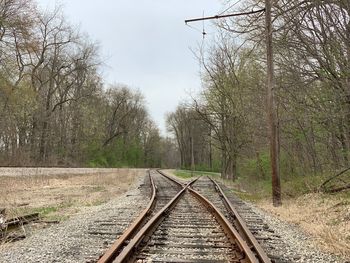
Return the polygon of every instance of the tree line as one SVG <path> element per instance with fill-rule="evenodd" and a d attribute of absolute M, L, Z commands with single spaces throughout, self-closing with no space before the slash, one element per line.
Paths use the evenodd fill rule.
<path fill-rule="evenodd" d="M 165 149 L 174 147 L 172 140 L 162 138 L 158 129 L 147 112 L 142 94 L 124 85 L 108 85 L 104 84 L 101 72 L 102 61 L 99 52 L 98 44 L 67 22 L 61 8 L 56 8 L 52 11 L 43 11 L 37 8 L 35 2 L 26 0 L 0 0 L 0 7 L 0 159 L 0 164 L 5 165 L 33 165 L 102 166 L 159 167 L 163 165 L 176 165 L 176 159 Z"/>
<path fill-rule="evenodd" d="M 281 0 L 273 2 L 273 38 L 275 73 L 275 88 L 279 138 L 280 170 L 283 177 L 314 175 L 349 166 L 350 142 L 350 2 L 345 0 L 289 1 Z M 167 120 L 168 128 L 176 137 L 181 157 L 181 165 L 188 169 L 195 167 L 219 171 L 224 178 L 235 179 L 248 166 L 256 177 L 265 178 L 269 170 L 268 138 L 266 118 L 266 62 L 264 12 L 242 17 L 222 20 L 217 23 L 218 38 L 208 49 L 198 49 L 197 56 L 202 68 L 203 91 L 193 99 L 192 103 L 180 104 L 174 113 L 169 114 Z M 264 1 L 251 0 L 241 4 L 238 11 L 245 12 L 264 9 Z"/>

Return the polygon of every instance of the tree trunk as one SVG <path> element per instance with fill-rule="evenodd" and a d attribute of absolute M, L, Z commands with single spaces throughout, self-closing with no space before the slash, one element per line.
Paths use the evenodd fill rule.
<path fill-rule="evenodd" d="M 344 134 L 345 132 L 342 126 L 342 124 L 339 124 L 339 135 L 338 137 L 342 147 L 342 157 L 345 165 L 348 165 L 349 161 L 348 154 L 348 149 L 345 135 Z"/>
<path fill-rule="evenodd" d="M 193 136 L 190 137 L 191 145 L 191 171 L 194 171 L 195 170 L 195 166 L 194 153 L 194 149 Z"/>
<path fill-rule="evenodd" d="M 260 157 L 259 151 L 256 151 L 257 167 L 258 172 L 261 178 L 264 178 L 262 179 L 266 178 L 266 175 L 263 167 L 261 158 Z"/>
<path fill-rule="evenodd" d="M 271 160 L 272 180 L 272 197 L 274 206 L 279 206 L 282 204 L 281 199 L 281 191 L 279 170 L 278 143 L 278 131 L 276 117 L 276 111 L 274 97 L 274 80 L 273 57 L 272 34 L 272 21 L 271 14 L 272 0 L 265 0 L 265 9 L 266 35 L 267 57 L 267 91 L 268 115 L 270 143 L 270 156 Z"/>
<path fill-rule="evenodd" d="M 212 172 L 213 169 L 212 158 L 212 146 L 211 131 L 209 134 L 209 168 Z"/>
<path fill-rule="evenodd" d="M 223 179 L 227 179 L 226 176 L 226 166 L 227 168 L 226 161 L 226 152 L 223 148 L 221 151 L 221 178 Z"/>
<path fill-rule="evenodd" d="M 37 160 L 37 135 L 38 129 L 37 124 L 38 122 L 36 117 L 33 117 L 32 125 L 31 129 L 30 140 L 30 144 L 31 160 Z"/>
<path fill-rule="evenodd" d="M 47 140 L 48 126 L 48 122 L 45 120 L 43 123 L 40 141 L 39 154 L 39 160 L 42 164 L 46 164 L 45 163 L 47 159 L 47 151 L 46 146 Z"/>

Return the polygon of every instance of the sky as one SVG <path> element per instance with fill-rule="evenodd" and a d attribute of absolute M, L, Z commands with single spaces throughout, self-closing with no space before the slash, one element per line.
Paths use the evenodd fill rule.
<path fill-rule="evenodd" d="M 147 107 L 152 118 L 158 126 L 162 134 L 166 136 L 165 114 L 175 110 L 177 105 L 184 100 L 189 100 L 191 95 L 194 96 L 201 88 L 199 64 L 191 50 L 196 49 L 202 44 L 203 38 L 201 32 L 203 26 L 202 22 L 191 24 L 192 28 L 185 25 L 184 20 L 189 18 L 200 17 L 204 15 L 215 15 L 221 12 L 224 8 L 220 0 L 89 0 L 62 0 L 58 2 L 54 0 L 36 0 L 43 10 L 50 10 L 58 3 L 63 5 L 64 13 L 71 24 L 79 26 L 81 31 L 88 34 L 91 40 L 99 42 L 101 56 L 104 62 L 102 70 L 105 82 L 111 84 L 117 83 L 125 84 L 134 89 L 139 89 L 145 97 Z M 204 45 L 209 45 L 213 38 L 215 30 L 210 22 L 205 22 L 204 27 L 208 34 L 204 40 Z"/>

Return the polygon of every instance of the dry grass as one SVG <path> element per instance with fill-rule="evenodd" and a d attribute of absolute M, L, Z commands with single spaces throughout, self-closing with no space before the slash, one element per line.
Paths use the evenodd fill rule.
<path fill-rule="evenodd" d="M 306 232 L 314 238 L 316 245 L 322 249 L 332 253 L 344 256 L 349 259 L 350 255 L 350 201 L 348 196 L 340 194 L 336 195 L 330 195 L 320 194 L 316 194 L 309 194 L 296 198 L 288 200 L 284 200 L 283 206 L 277 208 L 272 206 L 270 201 L 261 201 L 256 204 L 261 207 L 261 208 L 275 215 L 285 221 L 298 225 Z"/>
<path fill-rule="evenodd" d="M 144 175 L 145 171 L 140 169 L 118 169 L 117 171 L 109 172 L 73 175 L 66 174 L 62 175 L 52 175 L 50 176 L 42 175 L 10 177 L 4 176 L 0 177 L 0 207 L 5 207 L 7 212 L 7 218 L 12 217 L 26 213 L 39 212 L 47 219 L 55 219 L 62 220 L 79 211 L 82 207 L 89 206 L 98 205 L 118 196 L 127 191 L 134 182 L 138 176 Z"/>

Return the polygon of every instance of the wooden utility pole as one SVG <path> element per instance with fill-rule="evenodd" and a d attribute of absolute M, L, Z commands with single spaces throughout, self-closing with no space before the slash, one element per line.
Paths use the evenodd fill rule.
<path fill-rule="evenodd" d="M 191 133 L 190 141 L 191 145 L 191 174 L 193 177 L 193 173 L 195 169 L 194 154 L 194 148 L 193 137 Z M 192 133 L 192 130 L 191 132 Z"/>
<path fill-rule="evenodd" d="M 273 56 L 272 29 L 271 10 L 271 0 L 265 0 L 265 24 L 266 28 L 265 31 L 266 35 L 267 73 L 267 111 L 269 128 L 270 152 L 272 179 L 272 197 L 274 206 L 281 206 L 281 191 L 279 171 L 278 138 L 278 132 L 276 110 L 274 94 L 274 79 Z"/>
<path fill-rule="evenodd" d="M 249 15 L 266 11 L 265 12 L 266 41 L 267 59 L 267 114 L 269 131 L 270 151 L 270 161 L 272 173 L 272 198 L 274 206 L 279 206 L 282 204 L 281 199 L 281 191 L 279 171 L 279 163 L 278 140 L 278 135 L 277 118 L 275 102 L 274 95 L 274 80 L 273 57 L 272 32 L 272 25 L 271 12 L 272 0 L 265 0 L 265 8 L 255 11 L 215 16 L 198 18 L 185 20 L 185 24 L 186 23 L 205 20 L 217 19 L 230 17 L 239 16 Z"/>

